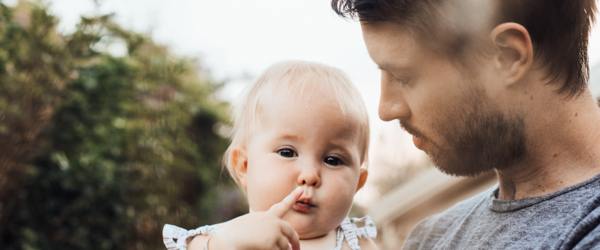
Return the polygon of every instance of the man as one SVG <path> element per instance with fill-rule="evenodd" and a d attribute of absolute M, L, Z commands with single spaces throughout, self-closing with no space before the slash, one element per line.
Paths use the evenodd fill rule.
<path fill-rule="evenodd" d="M 404 245 L 404 249 L 583 249 L 600 248 L 600 130 L 600 110 L 587 87 L 588 71 L 587 41 L 596 8 L 594 0 L 344 0 L 332 0 L 332 7 L 341 16 L 359 17 L 368 53 L 382 71 L 379 117 L 387 121 L 397 119 L 405 130 L 412 134 L 415 145 L 426 152 L 441 171 L 455 176 L 473 176 L 488 171 L 496 171 L 499 182 L 498 187 L 461 203 L 442 213 L 424 220 L 412 231 Z"/>

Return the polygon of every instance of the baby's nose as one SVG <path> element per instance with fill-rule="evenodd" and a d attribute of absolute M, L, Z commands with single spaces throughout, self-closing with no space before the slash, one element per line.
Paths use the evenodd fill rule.
<path fill-rule="evenodd" d="M 317 181 L 315 180 L 302 180 L 301 186 L 302 185 L 312 186 L 316 185 Z"/>
<path fill-rule="evenodd" d="M 301 186 L 305 186 L 303 185 L 310 186 L 319 187 L 321 183 L 320 176 L 319 172 L 317 167 L 305 167 L 302 171 L 298 177 L 298 185 Z"/>

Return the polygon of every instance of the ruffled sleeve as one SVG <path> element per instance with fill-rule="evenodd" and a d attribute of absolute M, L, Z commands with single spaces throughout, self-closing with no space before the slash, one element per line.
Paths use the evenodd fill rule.
<path fill-rule="evenodd" d="M 367 216 L 360 218 L 347 218 L 343 221 L 341 225 L 340 225 L 347 242 L 353 250 L 361 250 L 361 249 L 358 243 L 358 238 L 375 238 L 377 235 L 377 231 L 375 225 L 369 216 Z M 354 223 L 360 221 L 364 221 L 365 225 L 364 227 L 357 227 Z"/>
<path fill-rule="evenodd" d="M 166 224 L 163 228 L 163 241 L 165 245 L 168 250 L 186 250 L 189 242 L 194 237 L 198 235 L 203 235 L 217 232 L 222 229 L 220 228 L 208 225 L 197 228 L 192 230 L 187 230 L 170 224 Z"/>

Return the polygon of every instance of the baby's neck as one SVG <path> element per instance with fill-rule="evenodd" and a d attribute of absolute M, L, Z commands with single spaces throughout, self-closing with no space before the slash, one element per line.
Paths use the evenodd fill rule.
<path fill-rule="evenodd" d="M 301 248 L 303 250 L 326 250 L 335 248 L 337 239 L 337 230 L 334 229 L 328 233 L 322 236 L 308 239 L 302 239 L 300 240 Z"/>

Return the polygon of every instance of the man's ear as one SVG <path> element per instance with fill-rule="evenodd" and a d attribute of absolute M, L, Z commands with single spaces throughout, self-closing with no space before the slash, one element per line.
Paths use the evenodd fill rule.
<path fill-rule="evenodd" d="M 247 188 L 246 176 L 247 174 L 247 165 L 248 161 L 247 152 L 246 148 L 237 146 L 233 149 L 231 153 L 231 157 L 232 163 L 236 173 L 236 175 L 241 185 L 244 189 Z"/>
<path fill-rule="evenodd" d="M 368 176 L 368 172 L 367 168 L 360 167 L 360 175 L 358 185 L 356 191 L 359 191 L 364 185 L 366 181 Z"/>
<path fill-rule="evenodd" d="M 498 51 L 494 56 L 496 69 L 503 73 L 506 84 L 512 84 L 518 82 L 530 69 L 533 62 L 533 49 L 531 39 L 526 28 L 519 24 L 510 22 L 508 23 L 503 23 L 495 27 L 490 34 L 491 40 L 498 49 Z"/>

